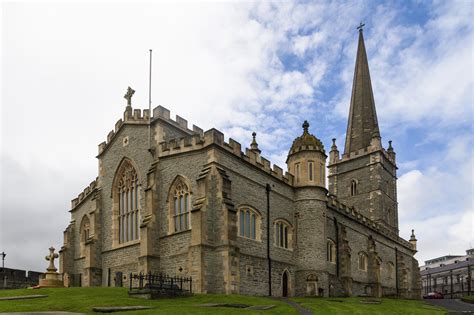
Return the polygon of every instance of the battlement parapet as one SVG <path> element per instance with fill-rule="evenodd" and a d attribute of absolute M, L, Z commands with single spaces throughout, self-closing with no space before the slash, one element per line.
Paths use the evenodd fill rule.
<path fill-rule="evenodd" d="M 157 154 L 158 157 L 164 157 L 191 151 L 198 150 L 211 145 L 216 145 L 222 148 L 228 152 L 249 163 L 259 168 L 273 177 L 288 184 L 293 185 L 293 175 L 287 172 L 283 173 L 283 169 L 276 165 L 272 166 L 270 161 L 255 151 L 249 149 L 245 149 L 245 153 L 242 152 L 242 145 L 238 142 L 231 138 L 225 143 L 223 132 L 213 128 L 204 132 L 203 134 L 197 133 L 189 136 L 173 139 L 166 141 L 160 142 L 158 147 Z"/>
<path fill-rule="evenodd" d="M 192 126 L 192 129 L 189 129 L 188 125 L 188 121 L 184 118 L 178 115 L 175 116 L 175 120 L 171 119 L 170 110 L 160 105 L 153 109 L 153 112 L 152 121 L 159 119 L 163 120 L 171 124 L 172 125 L 177 127 L 186 132 L 190 135 L 197 133 L 203 135 L 203 129 L 195 125 Z"/>
<path fill-rule="evenodd" d="M 330 194 L 328 197 L 327 203 L 328 207 L 346 216 L 350 217 L 354 220 L 376 232 L 383 235 L 404 246 L 411 249 L 412 245 L 407 241 L 399 236 L 391 230 L 385 226 L 379 223 L 374 221 L 367 217 L 363 215 L 354 207 L 350 207 L 340 202 L 335 196 Z"/>
<path fill-rule="evenodd" d="M 85 187 L 83 191 L 78 195 L 78 197 L 71 200 L 71 210 L 73 210 L 75 208 L 84 200 L 96 190 L 98 181 L 98 178 L 97 178 L 88 185 L 90 186 Z"/>
<path fill-rule="evenodd" d="M 395 165 L 396 165 L 396 163 L 392 156 L 389 154 L 385 148 L 377 148 L 371 146 L 364 148 L 360 149 L 357 151 L 344 154 L 339 158 L 340 157 L 336 158 L 338 159 L 329 165 L 347 161 L 352 159 L 356 157 L 364 156 L 377 151 L 382 152 L 385 158 L 391 162 Z"/>
<path fill-rule="evenodd" d="M 202 135 L 204 134 L 203 129 L 195 125 L 192 126 L 192 130 L 188 128 L 188 121 L 177 114 L 175 120 L 170 118 L 170 112 L 171 111 L 160 105 L 156 107 L 152 111 L 153 116 L 151 118 L 149 109 L 134 109 L 130 106 L 127 106 L 123 115 L 123 119 L 119 119 L 115 124 L 115 128 L 108 133 L 107 140 L 98 145 L 98 155 L 100 156 L 107 148 L 114 139 L 116 135 L 123 126 L 127 124 L 142 125 L 147 125 L 154 122 L 154 120 L 159 119 L 163 120 L 172 125 L 184 131 L 190 135 L 197 134 Z"/>

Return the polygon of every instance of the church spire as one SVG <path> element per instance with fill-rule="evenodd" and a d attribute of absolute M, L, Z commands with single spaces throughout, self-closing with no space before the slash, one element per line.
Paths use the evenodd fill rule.
<path fill-rule="evenodd" d="M 376 113 L 375 105 L 372 88 L 366 51 L 364 42 L 362 24 L 358 27 L 359 31 L 358 47 L 354 75 L 349 116 L 344 153 L 348 154 L 370 146 L 373 137 L 380 137 L 380 135 Z"/>

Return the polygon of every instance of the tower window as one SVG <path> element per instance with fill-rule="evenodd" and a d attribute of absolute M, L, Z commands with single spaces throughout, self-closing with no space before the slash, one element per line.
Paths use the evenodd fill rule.
<path fill-rule="evenodd" d="M 351 195 L 351 196 L 355 196 L 357 193 L 357 184 L 356 180 L 352 180 L 351 183 L 350 191 Z"/>
<path fill-rule="evenodd" d="M 313 170 L 314 164 L 311 160 L 309 163 L 308 161 L 308 177 L 309 181 L 313 181 Z"/>
<path fill-rule="evenodd" d="M 300 163 L 297 163 L 295 166 L 295 173 L 296 181 L 298 184 L 300 177 Z"/>

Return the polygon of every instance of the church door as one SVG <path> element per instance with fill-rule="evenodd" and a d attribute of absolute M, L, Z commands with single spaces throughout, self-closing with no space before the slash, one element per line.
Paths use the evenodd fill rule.
<path fill-rule="evenodd" d="M 288 295 L 288 275 L 287 271 L 285 271 L 282 276 L 282 295 L 283 297 L 287 297 Z"/>

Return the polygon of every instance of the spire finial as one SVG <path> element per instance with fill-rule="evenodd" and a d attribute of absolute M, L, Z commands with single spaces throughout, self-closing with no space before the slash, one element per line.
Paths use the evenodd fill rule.
<path fill-rule="evenodd" d="M 360 31 L 358 32 L 362 32 L 363 31 L 363 27 L 366 25 L 364 24 L 361 22 L 360 22 L 359 26 L 356 28 Z"/>
<path fill-rule="evenodd" d="M 309 123 L 308 124 L 307 120 L 305 120 L 302 126 L 304 130 L 304 133 L 308 133 Z"/>
<path fill-rule="evenodd" d="M 257 136 L 256 132 L 252 132 L 252 136 L 253 138 L 252 142 L 250 146 L 251 150 L 255 151 L 259 153 L 261 152 L 258 147 L 258 143 L 256 141 L 256 134 Z"/>

